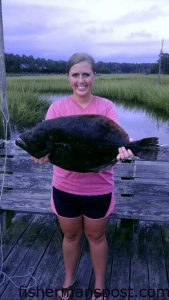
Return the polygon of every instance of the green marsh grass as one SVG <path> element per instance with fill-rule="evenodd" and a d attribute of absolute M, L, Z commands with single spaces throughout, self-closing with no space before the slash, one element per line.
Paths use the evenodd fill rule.
<path fill-rule="evenodd" d="M 158 86 L 156 76 L 148 75 L 119 75 L 116 77 L 113 75 L 106 77 L 106 75 L 96 82 L 94 90 L 94 93 L 110 99 L 116 103 L 122 104 L 127 107 L 138 107 L 153 114 L 158 117 L 164 120 L 169 120 L 169 76 L 163 76 L 161 85 Z"/>
<path fill-rule="evenodd" d="M 120 103 L 129 107 L 139 107 L 161 117 L 166 120 L 169 120 L 169 75 L 161 76 L 161 85 L 157 84 L 157 75 L 147 75 L 131 74 L 127 75 L 123 74 L 114 74 L 112 75 L 98 75 L 94 85 L 93 92 L 94 94 L 102 96 L 112 100 L 116 103 Z M 66 94 L 71 93 L 71 89 L 68 82 L 66 75 L 50 75 L 48 76 L 25 76 L 7 77 L 7 95 L 10 119 L 12 126 L 18 130 L 21 131 L 34 125 L 45 117 L 45 114 L 51 102 L 47 100 L 42 100 L 41 96 L 61 93 Z M 0 117 L 0 123 L 1 121 L 1 115 Z"/>

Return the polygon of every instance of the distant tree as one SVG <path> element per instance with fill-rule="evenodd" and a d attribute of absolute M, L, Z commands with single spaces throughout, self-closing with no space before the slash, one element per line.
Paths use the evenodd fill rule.
<path fill-rule="evenodd" d="M 5 54 L 5 58 L 6 70 L 8 73 L 15 73 L 20 72 L 20 68 L 21 60 L 22 60 L 20 56 L 18 55 L 9 54 L 6 56 Z"/>
<path fill-rule="evenodd" d="M 169 54 L 167 53 L 163 53 L 161 56 L 161 69 L 163 74 L 169 74 Z"/>
<path fill-rule="evenodd" d="M 58 74 L 63 73 L 61 74 L 66 73 L 66 61 L 61 61 L 63 60 L 56 61 L 49 59 L 47 60 L 40 58 L 35 59 L 32 55 L 30 56 L 22 55 L 22 56 L 11 54 L 5 54 L 5 59 L 6 69 L 8 73 L 56 73 Z"/>
<path fill-rule="evenodd" d="M 22 56 L 11 54 L 5 54 L 6 69 L 8 73 L 45 73 L 66 74 L 66 66 L 67 62 L 62 60 L 57 60 L 57 61 L 50 59 L 36 58 L 36 60 L 33 56 L 29 56 L 23 55 Z M 152 73 L 157 73 L 151 69 L 153 69 L 154 64 L 148 63 L 124 63 L 108 62 L 104 62 L 100 61 L 96 63 L 96 72 L 102 74 L 125 73 L 143 73 L 147 74 Z"/>
<path fill-rule="evenodd" d="M 111 73 L 111 69 L 109 64 L 101 61 L 100 61 L 95 64 L 96 72 L 96 73 L 100 73 L 107 74 Z"/>
<path fill-rule="evenodd" d="M 162 53 L 161 56 L 161 73 L 164 74 L 169 74 L 169 54 L 167 53 Z M 159 71 L 159 59 L 158 59 L 157 63 L 152 64 L 151 71 L 151 73 L 157 74 Z"/>
<path fill-rule="evenodd" d="M 154 63 L 153 65 L 152 63 L 151 70 L 151 74 L 157 74 L 158 72 L 158 63 Z"/>

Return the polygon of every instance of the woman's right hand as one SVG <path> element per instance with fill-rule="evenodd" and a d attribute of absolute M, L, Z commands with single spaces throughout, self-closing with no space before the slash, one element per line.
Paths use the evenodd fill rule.
<path fill-rule="evenodd" d="M 31 158 L 35 163 L 42 164 L 49 162 L 49 154 L 47 154 L 47 155 L 39 159 L 35 158 L 36 157 L 31 157 Z"/>

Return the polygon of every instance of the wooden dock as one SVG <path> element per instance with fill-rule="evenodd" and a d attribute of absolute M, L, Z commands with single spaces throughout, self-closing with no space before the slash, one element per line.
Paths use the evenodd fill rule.
<path fill-rule="evenodd" d="M 115 185 L 116 207 L 108 223 L 106 232 L 109 246 L 109 252 L 106 276 L 106 292 L 110 295 L 109 299 L 128 300 L 160 300 L 169 299 L 169 180 L 169 147 L 161 147 L 156 161 L 151 162 L 138 160 L 120 162 L 115 165 Z M 3 186 L 3 192 L 0 204 L 0 220 L 2 225 L 6 223 L 6 215 L 17 212 L 9 228 L 3 231 L 3 265 L 2 261 L 2 254 L 0 251 L 0 299 L 5 300 L 44 299 L 56 299 L 56 290 L 62 286 L 64 275 L 64 269 L 61 245 L 62 235 L 55 216 L 51 213 L 50 204 L 52 165 L 37 166 L 24 151 L 17 149 L 9 142 L 6 149 L 3 145 L 0 149 L 0 186 Z M 72 299 L 90 300 L 94 282 L 94 277 L 87 240 L 82 236 L 82 244 L 81 253 L 76 271 L 77 285 Z M 27 275 L 30 270 L 33 277 Z M 7 152 L 7 161 L 5 159 Z"/>
<path fill-rule="evenodd" d="M 109 246 L 109 254 L 108 258 L 106 279 L 107 291 L 111 295 L 108 299 L 154 299 L 169 299 L 169 225 L 164 223 L 156 223 L 145 221 L 122 220 L 111 218 L 108 223 L 106 233 Z M 57 288 L 61 287 L 64 275 L 63 260 L 61 248 L 61 233 L 54 215 L 34 214 L 17 213 L 11 226 L 3 234 L 3 252 L 4 262 L 1 270 L 9 276 L 25 276 L 32 267 L 32 275 L 37 279 L 36 283 L 29 277 L 13 278 L 13 280 L 18 287 L 16 287 L 6 278 L 4 284 L 2 273 L 0 277 L 0 300 L 41 299 L 56 299 L 55 293 Z M 93 272 L 87 240 L 83 236 L 82 241 L 81 255 L 78 262 L 76 272 L 77 285 L 73 299 L 89 300 L 94 281 Z M 31 289 L 18 289 L 26 286 L 31 283 L 35 283 L 35 286 Z"/>
<path fill-rule="evenodd" d="M 169 146 L 165 147 L 161 146 L 156 161 L 131 160 L 117 163 L 114 167 L 115 179 L 115 189 L 116 207 L 112 214 L 118 218 L 127 218 L 145 220 L 169 222 L 169 164 Z M 35 164 L 27 153 L 15 145 L 14 141 L 6 142 L 6 147 L 0 147 L 0 188 L 4 179 L 4 186 L 3 195 L 0 204 L 0 208 L 4 211 L 13 210 L 19 212 L 51 213 L 50 204 L 52 170 L 52 165 L 50 164 L 41 165 Z M 6 171 L 5 169 L 5 179 L 4 174 L 5 156 L 7 150 Z"/>

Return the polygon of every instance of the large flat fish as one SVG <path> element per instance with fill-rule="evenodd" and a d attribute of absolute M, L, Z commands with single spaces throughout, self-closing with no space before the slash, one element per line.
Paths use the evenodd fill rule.
<path fill-rule="evenodd" d="M 38 124 L 31 130 L 25 132 L 19 136 L 21 138 L 16 140 L 16 145 L 17 145 L 26 151 L 32 156 L 39 158 L 49 154 L 49 159 L 51 163 L 67 170 L 78 172 L 98 172 L 116 163 L 117 162 L 116 157 L 118 153 L 118 148 L 123 146 L 127 149 L 131 149 L 135 156 L 149 160 L 156 160 L 159 149 L 158 138 L 154 137 L 146 138 L 132 142 L 129 141 L 129 137 L 125 130 L 112 120 L 104 116 L 91 114 L 89 115 L 76 115 L 61 117 L 44 121 Z"/>

